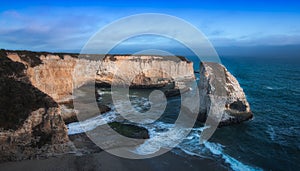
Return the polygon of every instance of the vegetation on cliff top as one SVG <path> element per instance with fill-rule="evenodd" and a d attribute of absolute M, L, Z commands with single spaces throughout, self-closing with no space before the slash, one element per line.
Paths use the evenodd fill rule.
<path fill-rule="evenodd" d="M 69 55 L 74 58 L 86 58 L 90 60 L 95 60 L 104 59 L 102 60 L 108 59 L 111 61 L 115 61 L 117 60 L 116 56 L 138 56 L 136 57 L 143 56 L 152 56 L 163 57 L 163 60 L 180 61 L 185 61 L 188 63 L 192 62 L 190 61 L 186 58 L 183 56 L 176 55 L 172 56 L 155 55 L 145 54 L 86 54 L 72 53 L 52 52 L 44 52 L 46 51 L 37 52 L 25 50 L 12 50 L 0 49 L 0 51 L 5 57 L 7 53 L 15 53 L 19 55 L 21 59 L 25 61 L 30 64 L 31 68 L 38 65 L 42 63 L 42 62 L 39 57 L 42 55 L 46 56 L 50 54 L 51 55 L 55 55 L 60 57 L 60 59 L 64 59 L 64 55 Z"/>

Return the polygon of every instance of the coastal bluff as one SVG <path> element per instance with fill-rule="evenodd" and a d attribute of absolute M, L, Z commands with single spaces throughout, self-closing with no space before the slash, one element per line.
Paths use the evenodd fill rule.
<path fill-rule="evenodd" d="M 149 88 L 162 87 L 168 84 L 174 84 L 174 88 L 184 88 L 184 83 L 195 79 L 193 67 L 193 63 L 187 60 L 183 57 L 149 56 L 145 55 L 136 55 L 132 56 L 128 55 L 108 55 L 104 56 L 98 55 L 59 54 L 51 53 L 23 52 L 9 51 L 6 56 L 13 61 L 23 63 L 26 67 L 25 72 L 33 86 L 52 97 L 56 101 L 62 101 L 69 96 L 72 95 L 73 90 L 85 84 L 96 82 L 96 84 L 110 86 L 110 85 L 119 86 L 128 86 L 138 88 Z"/>

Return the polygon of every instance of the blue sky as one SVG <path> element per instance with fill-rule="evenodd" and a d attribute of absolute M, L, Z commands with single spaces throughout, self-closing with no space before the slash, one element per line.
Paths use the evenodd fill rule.
<path fill-rule="evenodd" d="M 300 2 L 294 1 L 232 1 L 228 2 L 222 1 L 165 1 L 161 2 L 153 1 L 133 1 L 129 2 L 121 1 L 59 1 L 55 2 L 27 1 L 11 1 L 1 2 L 0 11 L 0 48 L 11 49 L 19 49 L 55 51 L 66 51 L 79 52 L 90 37 L 103 27 L 113 21 L 130 15 L 142 13 L 163 13 L 176 16 L 189 22 L 201 30 L 213 44 L 216 47 L 230 47 L 277 46 L 300 45 Z M 130 45 L 143 43 L 147 44 L 149 38 L 145 37 L 131 40 Z M 161 45 L 168 43 L 167 40 L 158 38 L 150 40 L 156 41 L 155 43 Z"/>

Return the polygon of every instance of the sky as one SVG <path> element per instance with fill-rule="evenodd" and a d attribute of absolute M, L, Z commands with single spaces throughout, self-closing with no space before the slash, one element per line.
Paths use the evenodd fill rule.
<path fill-rule="evenodd" d="M 283 1 L 262 1 L 258 0 L 246 1 L 215 1 L 217 0 L 205 1 L 201 0 L 195 1 L 129 1 L 71 1 L 63 0 L 54 2 L 52 1 L 19 1 L 11 0 L 1 2 L 0 11 L 0 48 L 9 49 L 22 49 L 38 51 L 73 52 L 79 52 L 86 43 L 91 37 L 105 26 L 118 19 L 132 15 L 143 13 L 161 13 L 175 16 L 184 20 L 190 23 L 203 32 L 213 46 L 223 52 L 234 52 L 238 46 L 247 51 L 250 47 L 254 52 L 253 47 L 263 47 L 268 46 L 289 48 L 294 51 L 300 47 L 300 2 L 287 0 Z M 173 44 L 171 41 L 160 37 L 152 37 L 146 36 L 144 37 L 134 38 L 123 43 L 122 49 L 128 49 L 135 47 L 145 47 L 145 45 L 154 44 L 161 47 L 165 45 Z M 176 42 L 173 48 L 176 48 Z"/>

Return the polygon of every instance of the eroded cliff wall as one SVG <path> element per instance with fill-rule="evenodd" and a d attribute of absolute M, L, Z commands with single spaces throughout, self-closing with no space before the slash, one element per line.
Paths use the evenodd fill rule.
<path fill-rule="evenodd" d="M 70 55 L 64 54 L 60 56 L 53 54 L 37 54 L 34 59 L 39 62 L 33 66 L 28 60 L 24 60 L 26 55 L 13 52 L 8 52 L 8 57 L 14 61 L 20 62 L 27 66 L 26 73 L 32 84 L 33 85 L 50 96 L 57 101 L 60 101 L 72 94 L 73 89 L 89 82 L 95 82 L 119 86 L 126 85 L 134 87 L 159 87 L 174 82 L 177 88 L 184 88 L 184 82 L 189 80 L 189 81 L 194 79 L 193 63 L 181 57 L 179 58 L 170 57 L 150 56 L 107 56 L 101 59 L 101 56 L 92 56 L 86 55 L 78 58 L 78 55 Z"/>
<path fill-rule="evenodd" d="M 175 87 L 182 88 L 180 83 L 193 80 L 194 76 L 193 63 L 188 61 L 184 58 L 175 57 L 147 56 L 114 56 L 112 57 L 106 56 L 101 64 L 97 73 L 98 77 L 98 80 L 112 84 L 116 85 L 121 84 L 125 84 L 138 87 L 140 86 L 151 87 L 151 86 L 156 87 L 162 86 L 171 82 L 175 82 Z"/>

